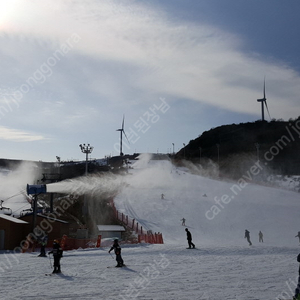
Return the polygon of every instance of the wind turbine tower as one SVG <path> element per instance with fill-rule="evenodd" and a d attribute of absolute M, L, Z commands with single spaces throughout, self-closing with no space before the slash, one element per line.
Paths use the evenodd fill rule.
<path fill-rule="evenodd" d="M 124 129 L 124 114 L 123 116 L 122 126 L 121 128 L 116 130 L 116 131 L 120 131 L 120 156 L 123 156 L 124 155 L 122 149 L 122 140 L 123 132 L 125 136 L 128 142 L 129 142 L 125 132 Z"/>
<path fill-rule="evenodd" d="M 268 108 L 266 100 L 268 99 L 266 99 L 265 84 L 265 78 L 264 80 L 263 94 L 263 98 L 259 99 L 256 100 L 259 102 L 261 102 L 261 107 L 262 117 L 262 121 L 266 120 L 265 119 L 264 114 L 264 107 L 265 105 L 270 118 L 271 119 Z"/>

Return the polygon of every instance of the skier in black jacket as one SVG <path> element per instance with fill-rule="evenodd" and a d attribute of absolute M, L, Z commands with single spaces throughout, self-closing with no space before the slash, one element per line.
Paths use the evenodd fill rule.
<path fill-rule="evenodd" d="M 300 299 L 300 265 L 299 268 L 298 274 L 299 274 L 298 278 L 298 282 L 297 286 L 295 290 L 295 297 L 294 295 L 293 299 L 296 300 Z M 297 260 L 300 264 L 300 254 L 299 255 L 298 253 Z"/>
<path fill-rule="evenodd" d="M 53 254 L 54 262 L 54 268 L 53 273 L 61 273 L 60 260 L 63 255 L 63 251 L 59 244 L 58 240 L 54 240 L 53 245 L 53 250 L 47 253 L 49 254 Z"/>
<path fill-rule="evenodd" d="M 192 245 L 192 248 L 195 248 L 195 246 L 192 242 L 192 236 L 189 230 L 186 228 L 185 230 L 187 234 L 187 237 L 189 248 L 190 249 Z"/>
<path fill-rule="evenodd" d="M 250 233 L 246 228 L 245 233 L 245 237 L 243 238 L 246 238 L 250 246 L 252 245 L 251 241 L 250 240 Z"/>
<path fill-rule="evenodd" d="M 121 248 L 118 242 L 118 239 L 115 239 L 113 244 L 109 251 L 108 250 L 109 254 L 113 249 L 116 255 L 117 266 L 115 267 L 121 267 L 125 266 L 124 263 L 124 262 L 121 255 Z"/>

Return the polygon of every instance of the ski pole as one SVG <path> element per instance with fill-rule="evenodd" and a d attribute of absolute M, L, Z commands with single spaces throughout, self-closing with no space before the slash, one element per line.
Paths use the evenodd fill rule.
<path fill-rule="evenodd" d="M 110 256 L 111 254 L 112 259 L 114 259 L 112 254 L 109 252 Z"/>

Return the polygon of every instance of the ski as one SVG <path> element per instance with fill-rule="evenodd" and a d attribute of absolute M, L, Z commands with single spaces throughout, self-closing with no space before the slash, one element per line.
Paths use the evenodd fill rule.
<path fill-rule="evenodd" d="M 128 266 L 126 265 L 121 266 L 123 267 L 111 266 L 107 266 L 107 268 L 123 268 Z"/>

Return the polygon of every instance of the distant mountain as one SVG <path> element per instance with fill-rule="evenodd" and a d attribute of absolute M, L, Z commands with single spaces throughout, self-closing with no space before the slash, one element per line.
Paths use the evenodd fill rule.
<path fill-rule="evenodd" d="M 269 122 L 265 121 L 258 121 L 250 123 L 246 123 L 226 125 L 221 126 L 202 133 L 202 135 L 195 139 L 190 141 L 188 145 L 183 148 L 176 154 L 175 158 L 180 159 L 184 158 L 195 163 L 200 163 L 204 168 L 210 162 L 219 167 L 219 172 L 225 176 L 236 178 L 240 176 L 250 168 L 255 162 L 259 160 L 264 169 L 266 174 L 295 175 L 300 173 L 300 116 L 298 119 L 288 121 L 274 120 Z"/>

